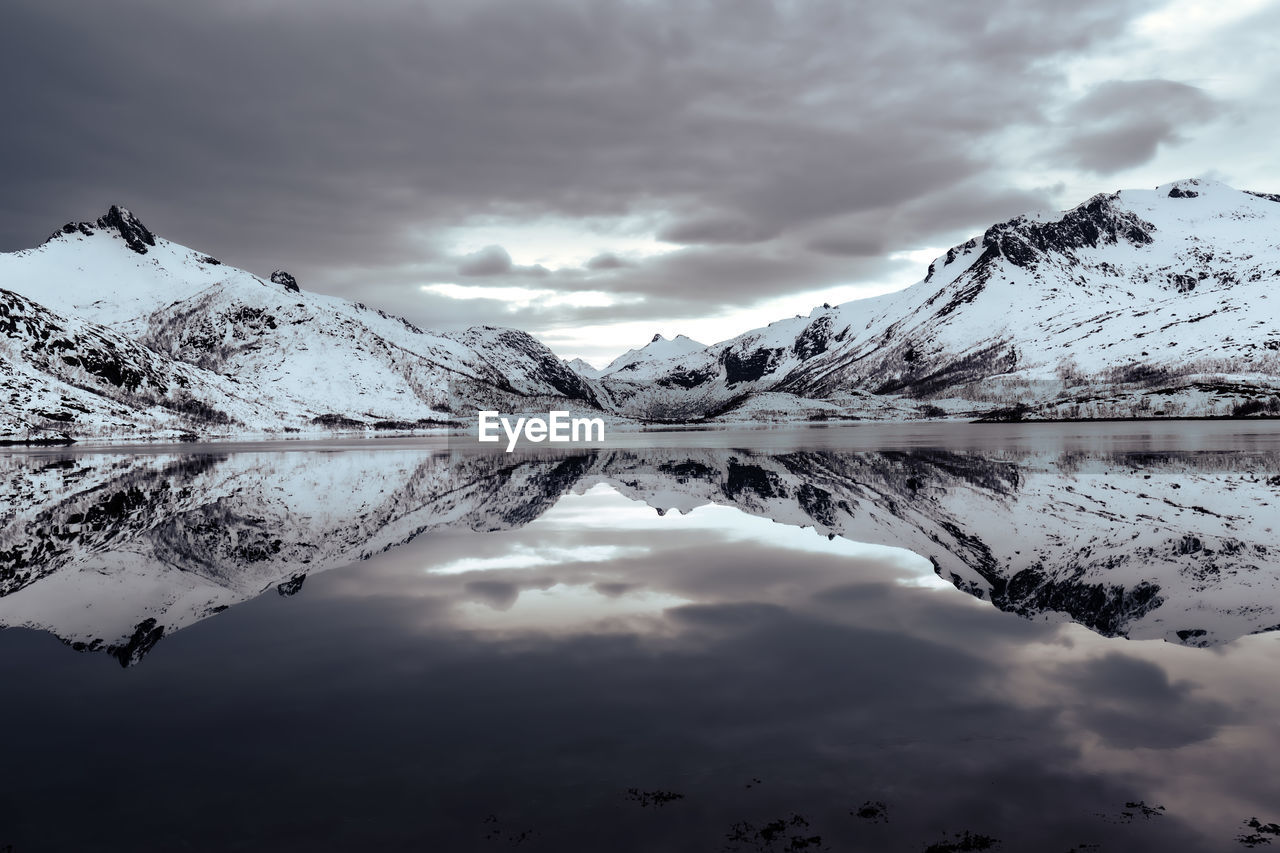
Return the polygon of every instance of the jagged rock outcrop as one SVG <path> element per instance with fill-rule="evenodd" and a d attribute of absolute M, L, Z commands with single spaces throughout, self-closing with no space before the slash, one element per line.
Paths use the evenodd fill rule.
<path fill-rule="evenodd" d="M 78 234 L 85 236 L 94 236 L 95 227 L 109 232 L 121 238 L 129 249 L 141 255 L 148 254 L 148 248 L 156 245 L 155 235 L 128 209 L 112 204 L 107 213 L 93 223 L 85 222 L 68 222 L 48 239 L 55 240 L 65 235 Z"/>
<path fill-rule="evenodd" d="M 295 277 L 289 273 L 283 270 L 274 270 L 270 276 L 270 280 L 274 283 L 281 285 L 285 290 L 296 293 L 300 292 L 300 287 Z"/>

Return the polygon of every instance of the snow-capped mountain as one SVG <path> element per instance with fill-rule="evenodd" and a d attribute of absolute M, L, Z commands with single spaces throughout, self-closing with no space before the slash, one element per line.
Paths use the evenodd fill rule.
<path fill-rule="evenodd" d="M 667 362 L 705 349 L 706 345 L 697 342 L 681 334 L 670 340 L 656 333 L 647 345 L 630 350 L 613 360 L 609 365 L 599 372 L 600 376 L 616 375 L 621 378 L 633 381 L 650 378 L 661 373 Z"/>
<path fill-rule="evenodd" d="M 1273 395 L 1280 377 L 1280 196 L 1239 191 L 1219 183 L 1192 179 L 1155 188 L 1100 195 L 1058 216 L 1015 217 L 953 248 L 931 263 L 923 280 L 897 293 L 814 310 L 810 315 L 781 321 L 664 363 L 643 383 L 629 383 L 619 374 L 603 377 L 612 405 L 627 413 L 669 410 L 678 418 L 721 411 L 766 390 L 839 403 L 860 392 L 1039 406 L 1045 414 L 1061 416 L 1230 413 L 1231 407 Z M 1107 397 L 1128 388 L 1138 395 Z"/>
<path fill-rule="evenodd" d="M 598 377 L 602 372 L 581 358 L 575 358 L 564 362 L 567 367 L 582 376 L 593 379 Z"/>
<path fill-rule="evenodd" d="M 1105 635 L 1209 646 L 1280 626 L 1280 578 L 1266 556 L 1280 550 L 1280 532 L 1267 515 L 1280 493 L 1280 460 L 1272 453 L 1091 453 L 1004 449 L 995 454 L 969 450 L 755 452 L 725 449 L 653 449 L 530 454 L 443 454 L 426 449 L 215 454 L 14 456 L 0 457 L 0 625 L 49 629 L 78 649 L 108 651 L 127 666 L 172 632 L 265 592 L 298 593 L 308 575 L 351 564 L 442 528 L 500 532 L 535 521 L 569 490 L 582 491 L 602 483 L 663 513 L 717 504 L 826 535 L 909 549 L 931 560 L 938 574 L 962 590 L 1027 619 L 1073 620 Z"/>
<path fill-rule="evenodd" d="M 115 206 L 95 222 L 69 223 L 38 248 L 0 255 L 0 293 L 8 306 L 11 329 L 3 380 L 9 401 L 5 418 L 10 436 L 52 431 L 78 435 L 175 431 L 207 433 L 304 431 L 328 428 L 404 428 L 444 421 L 453 412 L 496 406 L 514 412 L 530 406 L 545 410 L 544 397 L 564 407 L 598 408 L 594 390 L 535 339 L 521 331 L 484 327 L 450 334 L 426 332 L 401 319 L 340 298 L 307 292 L 284 270 L 263 279 L 156 236 L 126 209 Z M 109 397 L 109 402 L 85 400 L 85 394 Z"/>

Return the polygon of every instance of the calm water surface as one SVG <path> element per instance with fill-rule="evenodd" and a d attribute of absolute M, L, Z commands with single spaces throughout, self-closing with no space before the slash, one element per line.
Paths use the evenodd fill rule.
<path fill-rule="evenodd" d="M 0 457 L 0 850 L 44 850 L 1033 851 L 1216 851 L 1280 841 L 1280 698 L 1280 429 L 1261 424 L 890 427 L 610 436 L 610 447 L 508 455 L 418 441 L 18 452 Z"/>

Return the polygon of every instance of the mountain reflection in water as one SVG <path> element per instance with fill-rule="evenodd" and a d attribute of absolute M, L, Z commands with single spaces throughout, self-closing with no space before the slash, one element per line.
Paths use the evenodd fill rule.
<path fill-rule="evenodd" d="M 892 850 L 1039 849 L 1219 850 L 1270 837 L 1280 793 L 1271 759 L 1280 743 L 1280 692 L 1274 689 L 1280 537 L 1271 520 L 1280 490 L 1280 455 L 1265 441 L 1207 451 L 1089 447 L 643 447 L 504 455 L 410 446 L 128 455 L 111 451 L 0 456 L 0 624 L 39 630 L 0 632 L 0 679 L 12 689 L 0 707 L 8 767 L 0 783 L 0 848 L 35 849 L 435 849 Z M 88 655 L 67 654 L 44 631 Z M 130 669 L 100 666 L 105 652 Z"/>

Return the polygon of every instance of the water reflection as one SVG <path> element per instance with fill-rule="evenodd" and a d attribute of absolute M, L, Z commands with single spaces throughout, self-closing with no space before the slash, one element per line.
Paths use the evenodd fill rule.
<path fill-rule="evenodd" d="M 1274 625 L 1267 505 L 1277 462 L 1267 450 L 1191 455 L 948 448 L 754 450 L 648 448 L 517 457 L 413 449 L 146 456 L 103 454 L 6 458 L 3 620 L 44 630 L 0 632 L 0 730 L 7 733 L 0 790 L 0 850 L 244 849 L 653 850 L 692 851 L 977 849 L 1183 851 L 1235 849 L 1279 818 L 1280 697 L 1271 678 L 1280 632 L 1230 640 Z M 43 631 L 135 664 L 123 672 L 96 654 L 72 655 Z M 1165 638 L 1171 642 L 1127 643 L 1108 634 Z"/>
<path fill-rule="evenodd" d="M 643 527 L 610 528 L 591 546 L 553 545 L 536 553 L 500 552 L 478 539 L 432 573 L 467 575 L 517 564 L 530 570 L 590 563 L 624 566 L 657 536 L 679 536 L 678 515 L 706 506 L 728 507 L 717 530 L 731 530 L 740 512 L 852 542 L 901 548 L 930 561 L 936 575 L 963 591 L 1028 619 L 1072 620 L 1101 634 L 1209 646 L 1275 628 L 1280 535 L 1269 520 L 1280 492 L 1280 457 L 1274 451 L 1110 452 L 922 448 L 886 451 L 821 449 L 753 450 L 708 447 L 586 451 L 522 456 L 415 449 L 133 456 L 107 453 L 2 457 L 0 497 L 6 510 L 0 537 L 0 624 L 47 629 L 77 649 L 107 651 L 125 665 L 135 663 L 165 635 L 268 591 L 296 595 L 308 576 L 385 552 L 432 531 L 507 531 L 543 517 L 566 494 L 601 487 L 656 509 L 658 518 Z M 674 605 L 675 599 L 651 596 L 641 607 L 623 570 L 618 578 L 543 589 L 552 613 L 613 601 L 650 609 Z M 520 594 L 510 581 L 471 579 L 467 589 L 480 601 L 509 612 Z M 787 542 L 813 542 L 812 533 Z"/>

